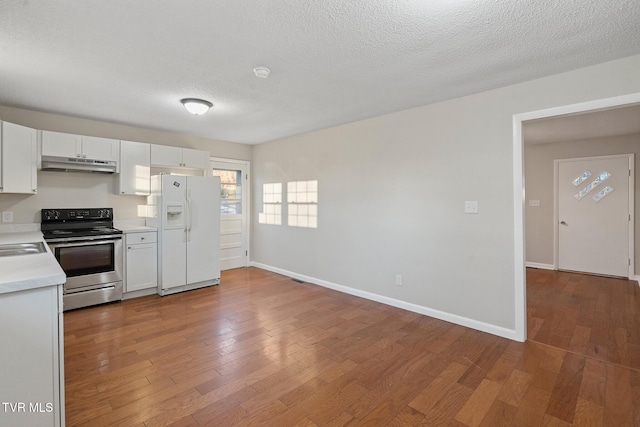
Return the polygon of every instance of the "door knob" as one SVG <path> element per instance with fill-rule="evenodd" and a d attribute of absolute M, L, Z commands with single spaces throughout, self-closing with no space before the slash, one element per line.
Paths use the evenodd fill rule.
<path fill-rule="evenodd" d="M 567 223 L 565 221 L 561 221 L 560 223 L 561 225 L 565 225 L 566 227 Z"/>

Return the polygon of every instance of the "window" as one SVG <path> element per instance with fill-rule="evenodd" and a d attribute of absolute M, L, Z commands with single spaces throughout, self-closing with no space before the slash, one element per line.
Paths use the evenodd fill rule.
<path fill-rule="evenodd" d="M 231 215 L 242 214 L 242 172 L 239 170 L 230 170 L 214 169 L 212 172 L 213 176 L 218 176 L 221 180 L 221 215 Z"/>
<path fill-rule="evenodd" d="M 281 225 L 282 221 L 282 183 L 271 183 L 267 184 L 263 184 L 263 207 L 262 211 L 258 216 L 258 222 L 264 224 Z"/>
<path fill-rule="evenodd" d="M 299 181 L 287 183 L 288 219 L 288 225 L 293 227 L 318 228 L 318 180 L 311 181 Z"/>

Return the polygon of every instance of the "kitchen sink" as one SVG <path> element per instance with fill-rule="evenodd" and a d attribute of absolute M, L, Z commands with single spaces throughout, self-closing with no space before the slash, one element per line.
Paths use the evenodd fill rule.
<path fill-rule="evenodd" d="M 32 242 L 28 243 L 4 244 L 0 244 L 0 257 L 17 256 L 22 255 L 37 254 L 46 253 L 46 249 L 43 242 Z"/>

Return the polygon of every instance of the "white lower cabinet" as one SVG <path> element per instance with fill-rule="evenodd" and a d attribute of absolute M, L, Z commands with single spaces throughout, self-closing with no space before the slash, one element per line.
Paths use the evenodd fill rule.
<path fill-rule="evenodd" d="M 153 288 L 155 290 L 157 286 L 157 232 L 153 231 L 145 231 L 143 232 L 127 232 L 125 235 L 126 251 L 125 270 L 125 281 L 124 288 L 127 293 Z"/>
<path fill-rule="evenodd" d="M 0 367 L 1 389 L 0 426 L 31 426 L 56 427 L 65 425 L 64 414 L 64 374 L 62 306 L 62 285 L 0 294 L 0 339 L 3 343 L 0 347 Z"/>

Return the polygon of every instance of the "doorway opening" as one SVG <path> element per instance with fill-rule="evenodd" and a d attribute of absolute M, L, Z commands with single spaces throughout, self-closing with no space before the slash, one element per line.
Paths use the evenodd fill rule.
<path fill-rule="evenodd" d="M 640 106 L 640 93 L 571 105 L 514 115 L 513 120 L 514 142 L 513 148 L 514 172 L 514 271 L 516 318 L 516 339 L 524 342 L 527 338 L 527 312 L 526 289 L 527 242 L 525 236 L 526 229 L 525 214 L 527 206 L 525 202 L 531 198 L 525 195 L 525 161 L 525 146 L 526 140 L 525 127 L 529 124 L 539 123 L 545 120 L 553 121 L 565 119 L 572 120 L 587 113 L 609 112 L 628 107 Z M 550 131 L 557 136 L 562 132 L 556 130 Z M 634 258 L 631 263 L 636 263 Z M 637 276 L 632 277 L 637 280 Z"/>

